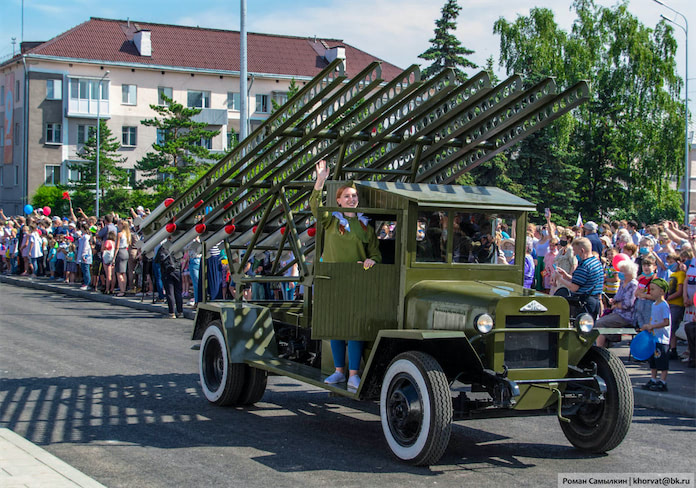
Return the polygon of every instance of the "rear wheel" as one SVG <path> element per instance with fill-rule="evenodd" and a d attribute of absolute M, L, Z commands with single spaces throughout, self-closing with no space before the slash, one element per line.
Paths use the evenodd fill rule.
<path fill-rule="evenodd" d="M 263 396 L 264 395 L 267 383 L 267 371 L 245 365 L 244 385 L 238 400 L 238 404 L 243 405 L 251 405 L 260 401 Z"/>
<path fill-rule="evenodd" d="M 246 364 L 230 364 L 221 323 L 218 319 L 209 323 L 203 335 L 199 356 L 199 373 L 202 390 L 205 397 L 209 402 L 221 406 L 233 405 L 237 402 L 244 386 Z"/>
<path fill-rule="evenodd" d="M 633 393 L 629 377 L 622 363 L 615 355 L 603 348 L 593 346 L 581 361 L 580 366 L 588 369 L 593 361 L 597 366 L 597 374 L 605 381 L 607 389 L 604 401 L 598 404 L 586 404 L 580 407 L 576 414 L 569 416 L 571 423 L 560 421 L 561 427 L 567 439 L 577 448 L 594 453 L 602 453 L 615 448 L 621 443 L 628 431 L 631 423 L 634 404 Z"/>
<path fill-rule="evenodd" d="M 395 457 L 415 465 L 428 465 L 436 463 L 445 451 L 451 434 L 452 410 L 452 400 L 447 379 L 438 362 L 430 355 L 417 351 L 413 351 L 399 354 L 389 366 L 383 380 L 380 398 L 380 414 L 383 431 L 388 444 Z"/>

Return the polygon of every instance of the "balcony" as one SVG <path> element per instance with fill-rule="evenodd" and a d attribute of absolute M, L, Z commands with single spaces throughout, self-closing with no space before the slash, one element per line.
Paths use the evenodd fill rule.
<path fill-rule="evenodd" d="M 228 121 L 228 111 L 225 109 L 217 109 L 203 108 L 201 112 L 193 117 L 192 116 L 192 121 L 200 123 L 204 123 L 210 126 L 218 126 L 227 125 Z"/>

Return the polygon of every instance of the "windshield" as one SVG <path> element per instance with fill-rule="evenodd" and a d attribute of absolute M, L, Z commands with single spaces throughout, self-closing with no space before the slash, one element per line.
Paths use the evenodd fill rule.
<path fill-rule="evenodd" d="M 514 264 L 516 215 L 491 212 L 466 212 L 459 210 L 441 210 L 421 210 L 418 215 L 418 223 L 416 233 L 416 261 L 421 262 L 498 264 L 503 265 Z M 451 253 L 448 253 L 448 245 L 451 245 Z"/>

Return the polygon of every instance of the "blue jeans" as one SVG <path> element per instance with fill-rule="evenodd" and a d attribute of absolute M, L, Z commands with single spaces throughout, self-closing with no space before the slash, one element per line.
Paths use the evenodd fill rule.
<path fill-rule="evenodd" d="M 162 278 L 161 273 L 161 269 L 159 263 L 155 263 L 153 259 L 152 265 L 154 285 L 157 292 L 157 299 L 164 299 L 164 294 Z"/>
<path fill-rule="evenodd" d="M 89 264 L 84 263 L 80 263 L 80 267 L 82 272 L 83 278 L 83 284 L 86 286 L 90 286 L 91 281 L 90 268 L 91 265 Z"/>
<path fill-rule="evenodd" d="M 38 275 L 38 263 L 40 258 L 36 258 L 30 257 L 30 262 L 33 269 L 33 275 L 36 276 Z"/>
<path fill-rule="evenodd" d="M 194 292 L 194 299 L 195 303 L 199 303 L 199 288 L 200 266 L 201 258 L 189 258 L 189 271 L 192 284 Z"/>
<path fill-rule="evenodd" d="M 359 371 L 363 346 L 363 341 L 348 341 L 349 370 Z M 345 368 L 345 357 L 346 341 L 342 340 L 331 340 L 331 349 L 335 368 Z"/>

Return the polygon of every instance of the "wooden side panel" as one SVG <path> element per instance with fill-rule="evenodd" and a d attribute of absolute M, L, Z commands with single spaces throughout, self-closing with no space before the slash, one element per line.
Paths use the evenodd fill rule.
<path fill-rule="evenodd" d="M 314 303 L 314 311 L 312 321 L 312 339 L 336 339 L 373 341 L 380 329 L 398 329 L 399 303 L 399 275 L 400 267 L 396 265 L 375 265 L 371 270 L 364 270 L 361 265 L 353 263 L 317 263 L 315 270 Z"/>

